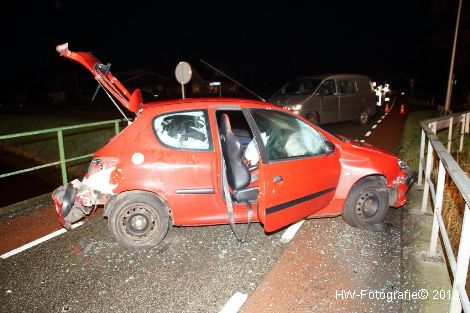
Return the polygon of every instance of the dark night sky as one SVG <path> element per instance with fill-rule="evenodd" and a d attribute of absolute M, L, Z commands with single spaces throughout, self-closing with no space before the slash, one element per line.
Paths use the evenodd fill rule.
<path fill-rule="evenodd" d="M 440 88 L 446 84 L 457 3 L 446 4 L 453 1 L 350 1 L 321 1 L 285 1 L 277 3 L 269 1 L 249 2 L 193 2 L 186 4 L 180 1 L 165 2 L 159 1 L 146 2 L 128 1 L 124 4 L 118 4 L 114 1 L 45 1 L 32 2 L 16 1 L 4 7 L 1 20 L 2 54 L 6 63 L 3 67 L 2 88 L 11 93 L 21 85 L 35 84 L 49 89 L 48 81 L 54 81 L 62 72 L 74 68 L 70 61 L 59 57 L 55 50 L 57 43 L 69 42 L 70 50 L 91 52 L 103 62 L 111 62 L 115 73 L 122 69 L 145 68 L 172 78 L 177 61 L 185 60 L 196 66 L 203 66 L 198 60 L 202 58 L 247 85 L 256 88 L 263 84 L 277 87 L 294 76 L 327 72 L 357 72 L 369 75 L 372 79 L 406 85 L 411 77 L 415 77 L 418 83 L 434 84 Z"/>

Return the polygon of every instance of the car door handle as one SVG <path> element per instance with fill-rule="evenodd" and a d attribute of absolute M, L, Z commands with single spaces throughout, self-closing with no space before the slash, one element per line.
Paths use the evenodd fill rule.
<path fill-rule="evenodd" d="M 283 181 L 283 178 L 280 176 L 275 176 L 273 180 L 274 183 L 278 183 Z"/>

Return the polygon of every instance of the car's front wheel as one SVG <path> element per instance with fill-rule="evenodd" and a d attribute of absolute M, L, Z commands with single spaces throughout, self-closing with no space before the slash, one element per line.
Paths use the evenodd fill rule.
<path fill-rule="evenodd" d="M 169 227 L 169 213 L 167 208 L 164 203 L 153 194 L 145 192 L 133 192 L 128 194 L 124 194 L 113 202 L 113 207 L 109 208 L 108 225 L 111 234 L 115 241 L 125 247 L 133 249 L 144 249 L 156 246 L 167 234 Z"/>
<path fill-rule="evenodd" d="M 346 223 L 352 226 L 362 228 L 373 228 L 374 225 L 382 223 L 386 216 L 389 209 L 389 199 L 388 190 L 382 179 L 374 177 L 369 177 L 361 180 L 352 187 L 345 203 L 342 216 Z"/>

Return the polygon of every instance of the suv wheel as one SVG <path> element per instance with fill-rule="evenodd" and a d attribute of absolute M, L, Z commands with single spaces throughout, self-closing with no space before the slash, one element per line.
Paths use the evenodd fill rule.
<path fill-rule="evenodd" d="M 365 107 L 361 112 L 359 116 L 359 123 L 360 125 L 364 125 L 368 122 L 369 118 L 369 114 L 367 109 Z"/>

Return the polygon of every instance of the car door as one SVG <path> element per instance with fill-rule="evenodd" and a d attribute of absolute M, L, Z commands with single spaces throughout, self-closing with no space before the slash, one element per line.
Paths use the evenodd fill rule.
<path fill-rule="evenodd" d="M 252 109 L 250 112 L 256 126 L 262 161 L 260 168 L 258 215 L 266 231 L 271 232 L 304 218 L 325 207 L 330 203 L 335 193 L 340 174 L 339 153 L 328 148 L 325 139 L 316 129 L 292 114 L 269 109 Z"/>
<path fill-rule="evenodd" d="M 337 122 L 339 117 L 339 97 L 336 90 L 336 85 L 334 80 L 330 79 L 325 81 L 320 85 L 316 94 L 319 95 L 312 98 L 311 101 L 314 101 L 319 99 L 321 100 L 320 121 L 321 124 L 329 123 L 333 122 Z"/>
<path fill-rule="evenodd" d="M 361 107 L 361 103 L 359 95 L 357 93 L 356 86 L 354 80 L 347 79 L 338 80 L 339 98 L 339 111 L 340 121 L 352 120 L 358 117 L 362 108 Z"/>

